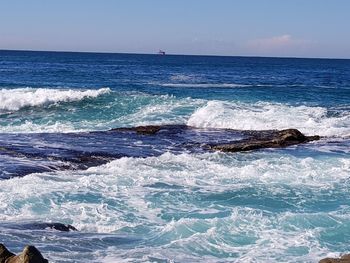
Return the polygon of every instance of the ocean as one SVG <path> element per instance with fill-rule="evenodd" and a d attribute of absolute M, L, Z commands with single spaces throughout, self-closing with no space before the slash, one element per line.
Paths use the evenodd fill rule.
<path fill-rule="evenodd" d="M 50 262 L 315 262 L 327 256 L 337 256 L 350 250 L 350 60 L 318 59 L 153 55 L 52 52 L 0 51 L 0 241 L 16 254 L 27 244 L 35 245 Z M 238 153 L 226 153 L 207 150 L 203 146 L 211 143 L 240 140 L 244 135 L 243 131 L 278 130 L 296 128 L 306 135 L 321 135 L 319 141 L 278 149 L 267 149 Z M 111 131 L 111 129 L 132 127 L 144 125 L 172 125 L 166 132 L 150 135 Z M 54 222 L 73 225 L 78 231 L 62 232 L 39 225 Z"/>

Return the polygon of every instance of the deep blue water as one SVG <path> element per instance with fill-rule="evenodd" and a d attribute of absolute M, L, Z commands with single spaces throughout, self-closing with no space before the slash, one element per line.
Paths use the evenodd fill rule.
<path fill-rule="evenodd" d="M 4 51 L 0 51 L 0 240 L 16 253 L 27 243 L 36 245 L 51 262 L 315 262 L 325 256 L 349 252 L 350 224 L 350 60 L 190 56 Z M 320 134 L 323 138 L 317 142 L 275 150 L 269 149 L 244 153 L 227 154 L 203 150 L 197 145 L 240 139 L 244 134 L 238 130 L 267 130 L 296 128 L 308 135 Z M 187 125 L 197 129 L 164 132 L 156 136 L 106 132 L 114 128 L 157 124 Z M 59 222 L 74 225 L 80 232 L 61 233 L 55 230 L 26 228 L 32 222 Z M 238 129 L 234 132 L 216 129 Z"/>

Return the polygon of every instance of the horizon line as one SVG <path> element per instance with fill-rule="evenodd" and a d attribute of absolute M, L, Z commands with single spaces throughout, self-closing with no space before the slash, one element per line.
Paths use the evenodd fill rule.
<path fill-rule="evenodd" d="M 337 60 L 350 60 L 350 58 L 330 57 L 310 57 L 288 56 L 270 56 L 248 55 L 229 55 L 207 54 L 191 54 L 171 53 L 167 53 L 164 55 L 160 55 L 157 53 L 147 53 L 127 52 L 123 52 L 101 51 L 84 51 L 62 50 L 47 50 L 25 49 L 1 49 L 0 47 L 0 52 L 4 51 L 21 52 L 40 52 L 63 53 L 75 53 L 98 54 L 113 54 L 136 55 L 144 55 L 167 56 L 192 56 L 215 57 L 228 57 L 251 58 L 269 58 L 292 59 L 314 59 Z"/>

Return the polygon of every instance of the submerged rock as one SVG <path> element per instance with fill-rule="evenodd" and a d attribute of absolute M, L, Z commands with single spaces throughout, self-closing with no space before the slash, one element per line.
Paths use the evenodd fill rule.
<path fill-rule="evenodd" d="M 318 135 L 314 136 L 306 136 L 296 129 L 285 129 L 287 130 L 275 131 L 267 136 L 265 135 L 261 137 L 253 137 L 246 139 L 242 140 L 238 142 L 226 144 L 218 144 L 210 146 L 211 149 L 216 150 L 227 152 L 240 152 L 253 150 L 257 149 L 268 148 L 280 148 L 289 146 L 308 142 L 321 139 Z"/>
<path fill-rule="evenodd" d="M 347 255 L 344 255 L 339 258 L 326 258 L 319 261 L 319 263 L 350 263 L 350 254 L 345 254 Z"/>
<path fill-rule="evenodd" d="M 17 255 L 14 254 L 7 250 L 7 248 L 2 244 L 0 244 L 0 263 L 48 263 L 48 260 L 44 258 L 40 252 L 36 247 L 32 246 L 26 246 L 21 254 Z"/>

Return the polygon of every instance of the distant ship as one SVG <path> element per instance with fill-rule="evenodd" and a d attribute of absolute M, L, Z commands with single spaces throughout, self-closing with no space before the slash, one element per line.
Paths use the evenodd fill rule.
<path fill-rule="evenodd" d="M 161 50 L 159 50 L 158 54 L 161 55 L 165 55 L 166 54 L 165 51 Z"/>

